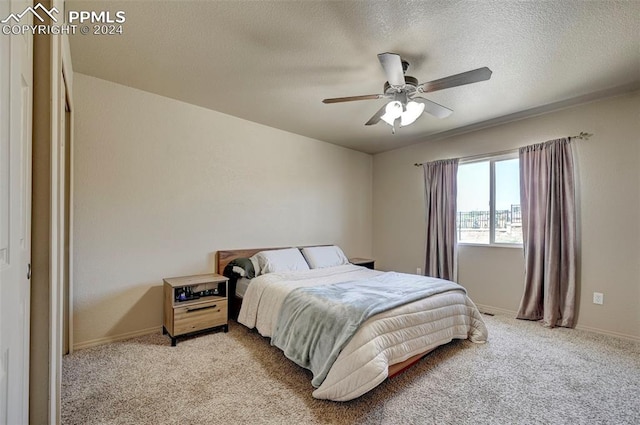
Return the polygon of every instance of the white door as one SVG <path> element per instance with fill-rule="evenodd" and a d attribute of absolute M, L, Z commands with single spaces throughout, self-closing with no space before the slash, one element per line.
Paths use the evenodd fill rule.
<path fill-rule="evenodd" d="M 30 286 L 29 276 L 31 244 L 31 137 L 32 111 L 32 69 L 33 39 L 31 34 L 19 35 L 0 34 L 0 424 L 28 424 L 29 396 L 29 364 Z M 23 1 L 0 1 L 0 19 L 4 19 L 12 12 L 22 12 L 30 3 Z M 21 18 L 21 24 L 30 24 L 31 14 L 27 14 Z"/>

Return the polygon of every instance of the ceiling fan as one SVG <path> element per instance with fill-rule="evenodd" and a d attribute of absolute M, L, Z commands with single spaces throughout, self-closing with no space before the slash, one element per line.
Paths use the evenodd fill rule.
<path fill-rule="evenodd" d="M 424 111 L 439 118 L 446 118 L 454 111 L 450 109 L 417 95 L 482 81 L 490 79 L 492 72 L 489 68 L 485 67 L 420 84 L 416 78 L 404 75 L 410 64 L 406 61 L 401 59 L 400 55 L 393 53 L 382 53 L 377 55 L 386 75 L 388 81 L 384 84 L 383 94 L 375 94 L 324 99 L 323 103 L 327 104 L 363 100 L 368 100 L 386 98 L 392 100 L 376 112 L 364 125 L 373 125 L 382 120 L 391 126 L 394 134 L 397 123 L 401 127 L 412 124 Z"/>

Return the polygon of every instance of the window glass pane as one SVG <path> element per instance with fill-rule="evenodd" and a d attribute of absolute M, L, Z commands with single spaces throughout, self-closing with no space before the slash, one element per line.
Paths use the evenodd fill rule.
<path fill-rule="evenodd" d="M 504 160 L 495 162 L 495 235 L 494 243 L 513 243 L 522 244 L 522 226 L 520 210 L 519 169 L 519 161 L 517 157 L 514 159 Z"/>
<path fill-rule="evenodd" d="M 489 205 L 490 199 L 490 176 L 489 161 L 458 165 L 457 192 L 457 206 L 458 214 L 457 218 L 458 234 L 458 242 L 466 243 L 489 244 L 490 221 L 489 217 L 490 211 Z"/>

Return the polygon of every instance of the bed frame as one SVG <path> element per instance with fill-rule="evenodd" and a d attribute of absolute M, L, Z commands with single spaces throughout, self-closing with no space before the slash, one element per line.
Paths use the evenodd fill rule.
<path fill-rule="evenodd" d="M 283 249 L 292 247 L 273 247 L 269 248 L 254 248 L 231 250 L 225 250 L 217 251 L 216 256 L 216 272 L 221 274 L 228 263 L 237 258 L 247 258 L 252 256 L 261 251 L 266 250 Z M 402 362 L 390 365 L 388 369 L 388 378 L 391 378 L 405 371 L 433 350 L 429 350 L 412 357 Z M 230 285 L 229 290 L 233 296 L 229 298 L 230 302 L 229 315 L 230 318 L 236 320 L 242 303 L 242 298 L 236 297 L 235 292 L 235 285 Z"/>

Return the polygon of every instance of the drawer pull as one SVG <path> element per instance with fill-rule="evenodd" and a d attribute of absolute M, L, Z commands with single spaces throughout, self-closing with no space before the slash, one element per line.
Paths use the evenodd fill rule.
<path fill-rule="evenodd" d="M 186 313 L 194 312 L 209 309 L 215 308 L 218 306 L 214 304 L 215 305 L 201 307 L 193 308 L 188 308 L 186 311 Z"/>

